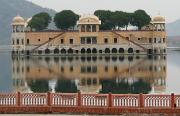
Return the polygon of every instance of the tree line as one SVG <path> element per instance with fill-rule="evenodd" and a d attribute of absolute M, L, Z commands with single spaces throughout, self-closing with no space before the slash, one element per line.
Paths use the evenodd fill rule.
<path fill-rule="evenodd" d="M 138 29 L 140 29 L 144 26 L 150 23 L 151 19 L 151 17 L 143 10 L 136 10 L 135 12 L 131 13 L 120 11 L 115 11 L 115 12 L 108 10 L 96 10 L 94 13 L 101 21 L 100 29 L 103 30 L 111 30 L 125 28 L 127 31 L 127 27 L 130 25 L 138 27 Z M 37 31 L 40 31 L 48 28 L 49 23 L 53 21 L 58 29 L 65 30 L 74 29 L 76 23 L 80 16 L 72 11 L 70 10 L 64 10 L 58 13 L 52 18 L 48 13 L 44 12 L 39 13 L 33 16 L 29 23 L 28 22 L 28 26 Z"/>

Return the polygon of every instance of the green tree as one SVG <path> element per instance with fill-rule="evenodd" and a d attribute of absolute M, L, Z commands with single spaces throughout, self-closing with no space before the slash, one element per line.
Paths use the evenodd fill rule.
<path fill-rule="evenodd" d="M 56 84 L 55 91 L 57 92 L 70 93 L 76 93 L 77 92 L 77 88 L 75 82 L 74 82 L 70 80 L 58 80 Z"/>
<path fill-rule="evenodd" d="M 111 19 L 112 12 L 108 10 L 96 10 L 94 13 L 95 16 L 96 14 L 97 18 L 98 16 L 101 21 L 100 29 L 105 30 L 111 30 L 114 26 L 114 25 Z"/>
<path fill-rule="evenodd" d="M 128 24 L 129 25 L 132 19 L 132 13 L 123 12 L 123 17 L 124 15 L 123 19 L 123 23 L 127 31 Z"/>
<path fill-rule="evenodd" d="M 76 25 L 77 19 L 78 21 L 79 16 L 72 11 L 70 10 L 64 10 L 56 14 L 54 18 L 54 22 L 57 28 L 61 29 L 66 30 L 70 28 L 72 28 Z"/>
<path fill-rule="evenodd" d="M 117 12 L 112 12 L 111 18 L 110 18 L 112 22 L 113 27 L 114 29 L 119 28 L 117 29 L 122 28 L 125 26 L 125 25 L 123 21 L 124 21 L 124 12 L 120 11 L 115 11 Z"/>
<path fill-rule="evenodd" d="M 102 80 L 100 81 L 102 85 L 102 91 L 101 89 L 100 93 L 108 93 L 110 92 L 114 94 L 127 94 L 131 93 L 136 94 L 142 93 L 146 94 L 150 92 L 151 90 L 151 86 L 149 82 L 144 82 L 143 80 L 139 79 L 138 81 L 131 84 L 125 81 L 126 80 L 121 80 L 121 81 L 117 83 L 115 79 L 110 80 L 106 79 L 104 80 Z"/>
<path fill-rule="evenodd" d="M 136 94 L 143 93 L 144 94 L 148 94 L 151 90 L 152 89 L 150 83 L 149 82 L 145 82 L 141 79 L 140 79 L 136 82 L 135 82 L 131 85 L 132 91 L 131 89 L 131 93 Z"/>
<path fill-rule="evenodd" d="M 49 87 L 48 80 L 31 80 L 29 83 L 29 85 L 32 91 L 36 93 L 41 93 L 48 92 L 50 90 Z"/>
<path fill-rule="evenodd" d="M 33 16 L 29 23 L 28 24 L 29 27 L 31 27 L 31 29 L 35 29 L 37 31 L 43 30 L 47 28 L 52 19 L 50 15 L 49 14 L 45 12 L 40 12 L 42 13 L 39 13 Z"/>
<path fill-rule="evenodd" d="M 133 13 L 132 18 L 131 24 L 138 27 L 138 29 L 140 29 L 144 26 L 150 23 L 151 19 L 149 15 L 143 10 L 137 10 Z"/>

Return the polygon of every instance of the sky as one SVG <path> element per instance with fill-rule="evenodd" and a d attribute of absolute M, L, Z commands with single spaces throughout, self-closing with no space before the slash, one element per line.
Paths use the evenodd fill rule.
<path fill-rule="evenodd" d="M 180 0 L 28 0 L 41 6 L 44 7 L 53 9 L 59 12 L 59 11 L 64 10 L 72 10 L 76 13 L 81 14 L 79 15 L 88 14 L 93 14 L 94 11 L 98 9 L 109 10 L 115 11 L 118 10 L 130 12 L 133 12 L 138 9 L 142 9 L 146 11 L 151 17 L 155 16 L 159 14 L 163 16 L 165 16 L 167 22 L 169 23 L 178 20 L 176 19 L 180 19 Z"/>

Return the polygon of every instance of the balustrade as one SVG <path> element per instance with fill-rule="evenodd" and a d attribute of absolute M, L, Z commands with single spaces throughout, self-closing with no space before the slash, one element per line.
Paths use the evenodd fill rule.
<path fill-rule="evenodd" d="M 78 109 L 84 108 L 91 109 L 98 109 L 100 108 L 102 110 L 106 109 L 110 109 L 113 111 L 112 109 L 117 109 L 120 111 L 123 109 L 133 109 L 136 111 L 140 109 L 144 109 L 142 111 L 154 110 L 158 110 L 160 111 L 163 109 L 168 109 L 172 111 L 175 109 L 180 112 L 180 95 L 173 95 L 175 94 L 167 95 L 154 95 L 146 94 L 148 95 L 142 94 L 110 94 L 112 93 L 106 94 L 81 94 L 80 92 L 76 93 L 21 93 L 17 92 L 19 93 L 4 94 L 0 94 L 0 113 L 1 111 L 2 113 L 1 108 L 7 107 L 6 108 L 10 107 L 17 108 L 31 108 L 29 107 L 40 108 L 45 107 L 50 109 L 57 108 L 55 111 L 63 110 L 60 108 L 68 108 L 73 109 L 71 108 Z"/>

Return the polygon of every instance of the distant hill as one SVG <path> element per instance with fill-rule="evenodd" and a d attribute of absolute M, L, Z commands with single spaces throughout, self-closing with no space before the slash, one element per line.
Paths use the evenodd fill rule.
<path fill-rule="evenodd" d="M 180 36 L 180 19 L 178 20 L 177 20 L 171 23 L 169 23 L 166 25 L 167 31 L 168 36 Z"/>
<path fill-rule="evenodd" d="M 50 13 L 48 14 L 54 15 L 56 13 L 55 11 L 51 9 L 43 8 L 42 7 L 28 1 L 24 0 L 0 0 L 0 45 L 5 44 L 10 44 L 11 24 L 10 26 L 13 17 L 14 17 L 18 14 L 24 17 L 28 18 L 32 16 L 37 13 L 44 11 Z"/>
<path fill-rule="evenodd" d="M 169 36 L 168 39 L 167 43 L 169 47 L 180 47 L 180 36 Z"/>
<path fill-rule="evenodd" d="M 171 23 L 168 23 L 166 26 L 167 30 L 168 40 L 167 42 L 169 47 L 180 47 L 180 19 L 178 20 L 177 20 Z"/>

